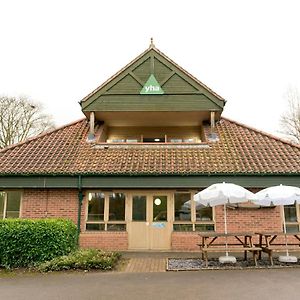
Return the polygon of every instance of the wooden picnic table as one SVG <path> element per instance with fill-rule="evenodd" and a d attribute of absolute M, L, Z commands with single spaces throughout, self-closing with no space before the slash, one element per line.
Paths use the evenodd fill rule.
<path fill-rule="evenodd" d="M 253 244 L 252 238 L 256 234 L 247 232 L 235 232 L 223 233 L 207 232 L 199 233 L 199 235 L 201 238 L 201 243 L 196 245 L 198 245 L 202 254 L 202 259 L 205 259 L 206 265 L 208 267 L 208 252 L 244 252 L 244 259 L 247 260 L 247 253 L 248 251 L 252 252 L 254 261 L 257 267 L 257 261 L 258 255 L 261 250 L 261 248 Z"/>
<path fill-rule="evenodd" d="M 290 232 L 286 233 L 282 232 L 258 232 L 255 234 L 259 235 L 259 243 L 257 246 L 261 248 L 263 253 L 264 252 L 268 254 L 271 265 L 273 265 L 273 252 L 283 252 L 287 250 L 290 251 L 300 251 L 300 232 Z M 259 259 L 261 259 L 261 251 L 259 254 Z M 289 237 L 293 237 L 293 243 L 291 240 Z M 284 236 L 284 242 L 282 239 Z M 287 243 L 284 243 L 286 239 Z"/>

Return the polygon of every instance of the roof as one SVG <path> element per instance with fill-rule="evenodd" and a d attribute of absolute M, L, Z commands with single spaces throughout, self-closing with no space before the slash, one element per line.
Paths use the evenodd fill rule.
<path fill-rule="evenodd" d="M 191 145 L 178 146 L 174 145 L 148 146 L 140 146 L 128 145 L 116 147 L 98 147 L 86 141 L 89 129 L 88 122 L 84 119 L 7 148 L 0 151 L 0 175 L 73 175 L 77 174 L 110 175 L 175 175 L 236 174 L 262 174 L 291 174 L 300 175 L 300 147 L 228 119 L 222 118 L 216 126 L 216 130 L 220 141 L 207 143 L 198 147 Z M 208 135 L 210 128 L 205 126 L 203 134 Z"/>

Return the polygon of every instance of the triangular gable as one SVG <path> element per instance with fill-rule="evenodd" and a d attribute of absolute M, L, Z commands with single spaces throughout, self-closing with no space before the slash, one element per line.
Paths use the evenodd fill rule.
<path fill-rule="evenodd" d="M 81 103 L 83 111 L 90 111 L 105 110 L 109 111 L 110 107 L 109 102 L 116 106 L 115 100 L 123 103 L 128 100 L 128 95 L 131 95 L 130 99 L 131 103 L 135 103 L 140 104 L 140 100 L 145 99 L 150 94 L 145 92 L 145 87 L 155 78 L 155 86 L 160 87 L 159 92 L 154 93 L 154 88 L 152 95 L 156 94 L 158 98 L 168 96 L 168 101 L 172 101 L 172 95 L 177 96 L 181 94 L 187 95 L 187 97 L 192 97 L 193 101 L 204 101 L 208 102 L 204 106 L 214 110 L 222 110 L 225 103 L 224 99 L 218 95 L 206 86 L 175 63 L 152 45 L 151 47 L 144 52 L 103 84 L 82 100 Z M 199 110 L 199 106 L 195 105 L 195 110 Z"/>

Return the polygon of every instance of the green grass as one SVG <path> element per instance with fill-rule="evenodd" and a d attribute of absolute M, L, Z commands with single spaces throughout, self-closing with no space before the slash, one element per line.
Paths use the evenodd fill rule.
<path fill-rule="evenodd" d="M 43 263 L 38 266 L 36 270 L 43 272 L 55 271 L 70 270 L 110 270 L 114 269 L 119 260 L 121 256 L 119 252 L 107 252 L 97 249 L 82 249 L 71 253 L 68 255 L 58 257 L 51 260 Z"/>

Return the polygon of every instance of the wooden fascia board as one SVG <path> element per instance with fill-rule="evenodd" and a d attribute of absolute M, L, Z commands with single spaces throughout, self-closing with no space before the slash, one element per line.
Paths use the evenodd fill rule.
<path fill-rule="evenodd" d="M 107 189 L 113 189 L 126 188 L 130 189 L 139 188 L 145 189 L 166 188 L 180 189 L 189 188 L 197 189 L 198 188 L 203 188 L 215 183 L 224 182 L 236 183 L 247 188 L 262 188 L 274 185 L 284 184 L 288 185 L 299 186 L 300 178 L 300 174 L 298 175 L 268 175 L 264 176 L 258 175 L 244 175 L 236 176 L 232 175 L 190 176 L 93 176 L 81 175 L 82 181 L 82 188 Z M 70 176 L 64 175 L 66 176 L 12 176 L 0 177 L 0 189 L 25 188 L 36 188 L 40 189 L 47 188 L 78 188 L 78 175 Z"/>

